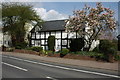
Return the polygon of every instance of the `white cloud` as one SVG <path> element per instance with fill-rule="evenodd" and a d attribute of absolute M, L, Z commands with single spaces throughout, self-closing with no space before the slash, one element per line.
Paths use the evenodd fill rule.
<path fill-rule="evenodd" d="M 37 13 L 43 20 L 48 21 L 53 20 L 57 20 L 68 19 L 68 15 L 64 14 L 62 14 L 54 10 L 51 10 L 47 11 L 46 9 L 42 8 L 35 8 L 35 9 Z"/>

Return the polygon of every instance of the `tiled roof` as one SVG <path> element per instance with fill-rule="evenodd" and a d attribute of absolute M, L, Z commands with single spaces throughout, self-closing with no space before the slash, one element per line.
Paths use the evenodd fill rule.
<path fill-rule="evenodd" d="M 55 30 L 53 31 L 58 30 L 65 30 L 65 20 L 57 20 L 55 21 L 47 21 L 42 24 L 42 29 L 39 31 L 52 31 Z"/>

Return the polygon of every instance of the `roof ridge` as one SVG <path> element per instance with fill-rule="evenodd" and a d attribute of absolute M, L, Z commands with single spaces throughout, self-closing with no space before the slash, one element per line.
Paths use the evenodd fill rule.
<path fill-rule="evenodd" d="M 50 22 L 61 21 L 67 20 L 68 19 L 65 19 L 61 20 L 57 20 L 45 21 L 46 22 Z"/>

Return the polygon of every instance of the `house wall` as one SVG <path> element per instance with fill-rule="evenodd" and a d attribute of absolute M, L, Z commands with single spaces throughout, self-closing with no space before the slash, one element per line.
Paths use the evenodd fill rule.
<path fill-rule="evenodd" d="M 9 47 L 11 43 L 11 39 L 9 35 L 4 35 L 4 46 Z M 2 47 L 3 43 L 3 34 L 1 30 L 0 32 L 0 47 Z"/>
<path fill-rule="evenodd" d="M 48 37 L 52 35 L 55 36 L 55 51 L 58 51 L 62 49 L 63 48 L 69 48 L 70 46 L 69 47 L 70 39 L 71 38 L 76 38 L 76 33 L 72 33 L 68 34 L 64 31 L 47 31 L 49 32 L 45 31 L 47 32 L 39 32 L 31 33 L 31 45 L 34 46 L 41 46 L 44 48 L 42 49 L 48 50 L 47 41 Z"/>
<path fill-rule="evenodd" d="M 3 35 L 1 31 L 0 32 L 0 48 L 3 44 Z"/>
<path fill-rule="evenodd" d="M 56 40 L 55 38 L 55 51 L 58 51 L 62 49 L 63 48 L 70 48 L 70 39 L 72 38 L 73 39 L 81 37 L 75 32 L 73 33 L 67 33 L 64 31 L 47 31 L 49 32 L 45 31 L 47 32 L 39 32 L 31 33 L 31 46 L 41 46 L 44 48 L 42 49 L 48 50 L 47 41 L 48 37 L 51 35 L 55 36 Z M 97 41 L 93 41 L 91 46 L 90 51 L 91 51 L 99 44 L 99 40 L 95 40 Z M 86 35 L 85 37 L 87 37 Z"/>

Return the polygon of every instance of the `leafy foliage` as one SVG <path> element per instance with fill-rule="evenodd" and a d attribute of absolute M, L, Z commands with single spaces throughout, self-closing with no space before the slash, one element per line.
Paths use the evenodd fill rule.
<path fill-rule="evenodd" d="M 81 50 L 84 46 L 84 40 L 82 38 L 78 38 L 76 39 L 72 39 L 70 45 L 70 51 L 74 52 L 77 51 L 81 51 Z"/>
<path fill-rule="evenodd" d="M 65 48 L 61 50 L 61 54 L 62 54 L 66 55 L 69 51 L 70 50 Z"/>
<path fill-rule="evenodd" d="M 115 60 L 118 60 L 116 61 L 120 60 L 120 55 L 115 55 L 114 58 L 115 56 Z"/>
<path fill-rule="evenodd" d="M 52 51 L 54 51 L 55 41 L 55 36 L 49 36 L 48 39 L 48 49 Z"/>
<path fill-rule="evenodd" d="M 42 51 L 43 49 L 43 47 L 31 47 L 31 50 L 38 52 Z"/>
<path fill-rule="evenodd" d="M 115 46 L 116 46 L 112 41 L 106 40 L 101 40 L 100 43 L 99 47 L 100 51 L 106 54 L 115 54 L 117 50 Z"/>
<path fill-rule="evenodd" d="M 102 52 L 104 56 L 104 60 L 110 61 L 109 60 L 109 55 L 114 55 L 112 56 L 116 55 L 117 51 L 116 46 L 112 41 L 106 40 L 101 40 L 100 43 L 99 47 L 100 51 L 101 52 Z"/>
<path fill-rule="evenodd" d="M 27 44 L 24 40 L 24 42 L 20 42 L 15 44 L 15 48 L 18 49 L 25 49 L 27 47 L 28 43 Z"/>
<path fill-rule="evenodd" d="M 84 49 L 86 46 L 88 49 L 89 50 L 93 41 L 93 40 L 97 40 L 102 33 L 104 34 L 105 31 L 111 31 L 115 29 L 116 27 L 116 22 L 114 16 L 113 18 L 114 12 L 114 11 L 109 8 L 102 7 L 104 6 L 100 3 L 97 3 L 96 6 L 96 8 L 92 8 L 86 5 L 85 6 L 82 10 L 77 10 L 73 11 L 73 15 L 75 15 L 71 17 L 67 20 L 66 21 L 66 25 L 65 27 L 67 32 L 77 32 L 83 39 L 84 37 L 85 43 Z"/>
<path fill-rule="evenodd" d="M 34 11 L 31 5 L 27 5 L 20 3 L 2 3 L 2 16 L 3 30 L 4 34 L 6 31 L 11 37 L 13 46 L 16 46 L 14 45 L 18 42 L 23 42 L 25 37 L 26 31 L 25 25 L 26 23 L 30 23 L 32 21 L 37 21 L 37 22 L 41 21 L 41 20 L 35 11 L 35 9 Z"/>

